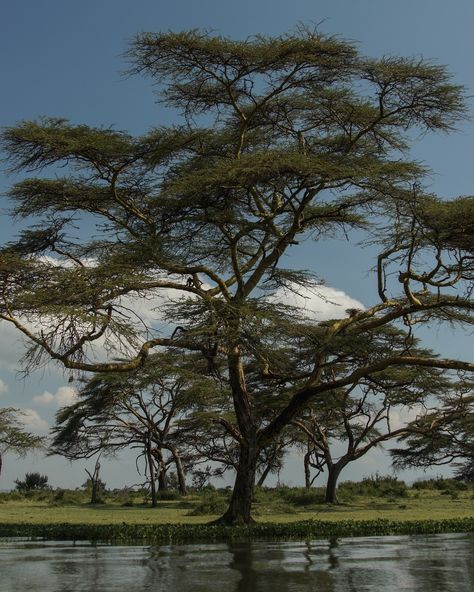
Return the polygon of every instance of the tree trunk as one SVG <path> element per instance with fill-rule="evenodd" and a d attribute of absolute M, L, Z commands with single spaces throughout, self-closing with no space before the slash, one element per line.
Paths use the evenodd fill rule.
<path fill-rule="evenodd" d="M 161 464 L 159 468 L 158 477 L 158 487 L 159 491 L 164 491 L 168 489 L 168 485 L 166 471 L 163 465 Z"/>
<path fill-rule="evenodd" d="M 328 464 L 327 467 L 328 473 L 328 477 L 326 487 L 325 499 L 325 503 L 335 504 L 339 503 L 337 496 L 337 482 L 341 471 L 344 465 L 340 465 L 337 463 L 335 464 Z"/>
<path fill-rule="evenodd" d="M 147 445 L 146 450 L 146 454 L 148 466 L 149 479 L 150 485 L 151 499 L 151 503 L 152 507 L 157 507 L 157 503 L 156 480 L 154 466 L 154 460 L 150 445 Z"/>
<path fill-rule="evenodd" d="M 180 494 L 184 496 L 187 495 L 187 489 L 185 479 L 185 475 L 183 465 L 179 454 L 177 450 L 173 447 L 174 448 L 170 448 L 173 458 L 175 464 L 178 481 L 179 489 Z"/>
<path fill-rule="evenodd" d="M 309 450 L 305 453 L 304 458 L 304 467 L 305 483 L 305 487 L 310 490 L 311 484 L 311 478 L 310 461 L 311 453 Z"/>
<path fill-rule="evenodd" d="M 86 468 L 85 471 L 89 477 L 91 484 L 91 495 L 90 504 L 96 504 L 100 503 L 99 493 L 100 483 L 100 464 L 99 462 L 100 454 L 99 457 L 96 461 L 93 473 L 90 473 Z"/>
<path fill-rule="evenodd" d="M 228 357 L 229 379 L 234 405 L 235 412 L 240 433 L 239 442 L 239 459 L 236 478 L 229 506 L 226 513 L 214 523 L 228 525 L 237 525 L 250 524 L 254 522 L 251 516 L 251 508 L 259 453 L 261 449 L 258 445 L 257 438 L 257 430 L 253 414 L 253 410 L 246 387 L 245 374 L 239 344 L 234 344 L 230 349 Z M 230 327 L 237 335 L 240 331 L 238 320 Z"/>
<path fill-rule="evenodd" d="M 166 472 L 166 468 L 163 456 L 162 449 L 157 447 L 153 452 L 158 464 L 157 468 L 158 480 L 158 487 L 159 491 L 164 491 L 168 489 L 168 486 Z"/>
<path fill-rule="evenodd" d="M 0 474 L 1 476 L 2 468 L 2 462 L 3 464 L 2 455 L 0 452 Z"/>
<path fill-rule="evenodd" d="M 238 468 L 235 482 L 229 507 L 222 517 L 215 521 L 216 524 L 231 525 L 242 525 L 254 523 L 251 512 L 258 455 L 258 449 L 255 438 L 251 443 L 242 443 L 240 448 Z"/>
<path fill-rule="evenodd" d="M 263 486 L 263 485 L 271 470 L 272 466 L 272 461 L 270 461 L 260 476 L 258 480 L 257 485 L 259 487 Z"/>
<path fill-rule="evenodd" d="M 98 493 L 99 485 L 98 481 L 94 479 L 92 482 L 91 500 L 90 501 L 91 504 L 97 504 L 99 501 L 99 497 Z"/>

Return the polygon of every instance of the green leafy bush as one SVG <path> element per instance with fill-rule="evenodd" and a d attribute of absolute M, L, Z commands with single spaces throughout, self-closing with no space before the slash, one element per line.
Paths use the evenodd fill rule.
<path fill-rule="evenodd" d="M 341 483 L 337 491 L 344 497 L 366 496 L 367 497 L 386 497 L 395 498 L 408 496 L 408 488 L 405 482 L 398 479 L 392 476 L 382 476 L 378 474 L 365 478 L 360 482 L 354 482 L 348 481 Z"/>
<path fill-rule="evenodd" d="M 467 484 L 462 481 L 456 479 L 450 478 L 437 477 L 424 480 L 415 481 L 412 485 L 412 489 L 417 490 L 430 490 L 447 491 L 464 491 L 469 488 Z"/>
<path fill-rule="evenodd" d="M 53 493 L 51 503 L 54 505 L 75 505 L 85 503 L 86 499 L 83 491 L 78 490 L 58 489 Z"/>
<path fill-rule="evenodd" d="M 188 514 L 191 516 L 222 514 L 227 508 L 228 502 L 228 497 L 221 494 L 215 490 L 204 490 L 196 505 Z"/>
<path fill-rule="evenodd" d="M 177 500 L 181 498 L 179 491 L 172 489 L 167 489 L 163 490 L 159 490 L 157 493 L 157 499 L 159 500 L 168 501 Z"/>
<path fill-rule="evenodd" d="M 283 492 L 284 499 L 289 503 L 295 506 L 310 506 L 324 503 L 324 490 L 321 488 L 288 488 Z"/>
<path fill-rule="evenodd" d="M 19 479 L 15 480 L 16 488 L 18 491 L 23 492 L 35 490 L 46 489 L 48 488 L 48 476 L 42 475 L 37 472 L 32 473 L 26 473 L 23 481 Z"/>

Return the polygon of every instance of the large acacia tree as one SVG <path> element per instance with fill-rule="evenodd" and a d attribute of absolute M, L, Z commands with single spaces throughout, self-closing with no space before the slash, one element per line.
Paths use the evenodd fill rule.
<path fill-rule="evenodd" d="M 361 57 L 352 43 L 302 28 L 276 39 L 262 36 L 236 41 L 198 31 L 138 35 L 129 47 L 130 72 L 152 77 L 162 103 L 182 112 L 182 125 L 155 128 L 140 138 L 108 128 L 74 125 L 62 119 L 27 121 L 4 130 L 2 144 L 14 170 L 42 174 L 19 181 L 10 190 L 16 216 L 32 218 L 32 226 L 1 251 L 1 319 L 19 329 L 30 343 L 25 362 L 34 366 L 52 358 L 73 372 L 130 372 L 140 367 L 151 351 L 172 346 L 199 353 L 207 362 L 208 373 L 229 383 L 236 417 L 225 426 L 240 447 L 233 497 L 222 521 L 230 524 L 250 522 L 252 493 L 259 452 L 270 444 L 313 397 L 332 392 L 397 365 L 474 369 L 471 363 L 416 355 L 407 347 L 377 356 L 336 379 L 330 369 L 335 357 L 330 350 L 335 339 L 362 338 L 390 322 L 404 321 L 413 330 L 435 318 L 466 322 L 473 308 L 467 290 L 473 261 L 464 255 L 464 244 L 441 243 L 435 224 L 419 213 L 437 198 L 424 196 L 420 180 L 425 170 L 405 154 L 410 131 L 448 131 L 466 115 L 462 88 L 452 83 L 446 68 L 418 59 L 392 57 L 379 59 Z M 309 279 L 281 267 L 281 258 L 298 240 L 318 241 L 353 227 L 368 228 L 372 217 L 378 225 L 387 220 L 377 265 L 378 303 L 365 310 L 353 311 L 313 333 L 311 364 L 290 375 L 255 331 L 276 315 L 276 306 L 262 299 L 262 290 Z M 189 299 L 173 319 L 181 329 L 168 331 L 152 321 L 143 326 L 132 313 L 143 308 L 133 297 L 151 297 L 171 288 Z M 271 418 L 260 418 L 247 368 L 256 365 L 272 385 L 294 385 L 273 405 Z M 99 356 L 95 344 L 105 348 L 110 357 Z M 227 368 L 217 377 L 221 360 Z M 79 239 L 74 226 L 83 223 Z"/>

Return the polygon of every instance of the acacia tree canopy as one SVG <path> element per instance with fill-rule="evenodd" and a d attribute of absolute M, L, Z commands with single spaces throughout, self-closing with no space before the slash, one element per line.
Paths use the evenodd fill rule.
<path fill-rule="evenodd" d="M 223 364 L 227 365 L 220 377 L 230 385 L 236 421 L 226 427 L 239 446 L 239 459 L 232 501 L 222 520 L 231 524 L 251 521 L 250 506 L 258 456 L 313 397 L 345 387 L 393 366 L 422 366 L 473 371 L 474 363 L 416 354 L 407 347 L 379 355 L 334 380 L 329 366 L 337 361 L 333 345 L 342 339 L 367 339 L 386 324 L 404 321 L 414 332 L 418 324 L 438 319 L 465 323 L 471 320 L 472 251 L 434 231 L 437 226 L 426 219 L 426 204 L 445 205 L 422 189 L 424 168 L 406 156 L 410 131 L 449 131 L 466 116 L 464 93 L 443 67 L 422 60 L 396 57 L 371 59 L 359 55 L 354 44 L 301 27 L 293 33 L 275 38 L 257 36 L 240 42 L 197 31 L 137 35 L 129 49 L 130 71 L 152 77 L 161 102 L 182 112 L 182 125 L 155 128 L 139 138 L 111 129 L 72 124 L 59 118 L 28 121 L 4 130 L 1 143 L 13 170 L 42 174 L 19 182 L 9 191 L 16 215 L 34 221 L 15 243 L 7 244 L 0 253 L 0 319 L 15 326 L 31 343 L 25 361 L 32 367 L 52 358 L 73 371 L 126 372 L 140 367 L 152 350 L 171 347 L 202 354 L 210 374 Z M 365 229 L 386 219 L 377 266 L 379 302 L 365 310 L 352 311 L 342 319 L 307 329 L 313 335 L 311 367 L 286 377 L 295 387 L 272 406 L 272 416 L 262 421 L 248 375 L 248 365 L 258 366 L 263 375 L 284 385 L 286 371 L 271 352 L 271 339 L 255 339 L 256 329 L 285 314 L 261 295 L 279 286 L 309 281 L 306 275 L 282 269 L 281 257 L 298 240 L 318 240 L 353 227 Z M 179 324 L 180 330 L 160 333 L 157 318 L 137 323 L 141 297 L 153 297 L 173 289 L 185 298 L 168 320 Z M 76 238 L 75 226 L 85 219 L 97 228 Z M 96 343 L 107 350 L 109 359 L 96 357 Z"/>
<path fill-rule="evenodd" d="M 402 416 L 423 416 L 428 406 L 432 406 L 435 401 L 440 401 L 445 393 L 457 384 L 456 376 L 450 377 L 444 371 L 431 367 L 406 366 L 402 367 L 393 366 L 375 374 L 368 374 L 355 383 L 315 398 L 292 424 L 296 427 L 300 442 L 306 449 L 304 460 L 306 487 L 310 486 L 312 481 L 322 472 L 326 472 L 326 487 L 325 502 L 337 504 L 336 486 L 341 473 L 347 465 L 360 459 L 375 447 L 408 433 L 410 429 L 409 419 L 404 420 Z M 348 374 L 350 365 L 369 366 L 372 358 L 408 347 L 413 355 L 432 358 L 433 352 L 421 349 L 418 342 L 405 331 L 384 325 L 378 332 L 374 332 L 369 340 L 349 340 L 338 344 L 338 362 L 331 365 L 331 371 L 343 376 Z M 317 469 L 317 474 L 311 479 L 311 468 Z"/>
<path fill-rule="evenodd" d="M 180 492 L 186 495 L 185 468 L 196 454 L 195 448 L 190 446 L 191 435 L 183 422 L 196 406 L 211 405 L 210 397 L 219 398 L 216 387 L 210 379 L 197 373 L 192 360 L 184 359 L 182 355 L 162 354 L 151 354 L 140 371 L 125 373 L 100 373 L 85 381 L 79 391 L 77 402 L 58 411 L 49 454 L 59 454 L 71 460 L 86 458 L 103 453 L 112 455 L 126 448 L 135 450 L 139 458 L 143 458 L 147 480 L 151 490 L 152 505 L 157 506 L 156 480 L 161 488 L 166 488 L 166 472 L 171 464 L 175 465 Z"/>
<path fill-rule="evenodd" d="M 21 410 L 10 408 L 2 408 L 0 411 L 0 475 L 2 468 L 2 456 L 7 452 L 12 452 L 17 455 L 22 456 L 26 455 L 29 451 L 42 448 L 45 444 L 45 438 L 26 431 L 21 419 L 22 414 Z"/>
<path fill-rule="evenodd" d="M 398 468 L 427 467 L 447 464 L 455 461 L 462 466 L 469 467 L 474 457 L 474 408 L 473 385 L 472 380 L 463 379 L 453 387 L 447 390 L 439 405 L 433 406 L 424 414 L 417 418 L 409 424 L 405 433 L 398 439 L 399 447 L 390 450 L 393 460 L 394 466 Z"/>

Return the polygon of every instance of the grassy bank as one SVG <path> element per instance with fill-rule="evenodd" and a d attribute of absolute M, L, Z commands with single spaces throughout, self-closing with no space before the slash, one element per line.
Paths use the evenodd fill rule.
<path fill-rule="evenodd" d="M 285 488 L 257 490 L 253 511 L 257 525 L 242 529 L 229 529 L 205 526 L 209 522 L 218 517 L 225 509 L 229 494 L 226 490 L 211 489 L 184 497 L 172 492 L 166 492 L 156 508 L 152 508 L 140 492 L 106 492 L 103 504 L 88 505 L 86 492 L 64 490 L 35 492 L 23 495 L 13 493 L 0 495 L 0 536 L 36 536 L 52 539 L 122 541 L 130 540 L 152 542 L 188 540 L 220 540 L 234 538 L 293 538 L 378 535 L 474 531 L 474 490 L 471 486 L 438 480 L 427 482 L 425 489 L 420 486 L 412 488 L 392 482 L 386 483 L 374 482 L 342 485 L 339 493 L 342 504 L 328 506 L 322 502 L 322 491 L 317 489 Z"/>

